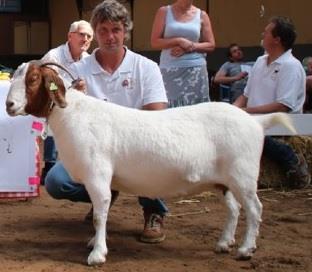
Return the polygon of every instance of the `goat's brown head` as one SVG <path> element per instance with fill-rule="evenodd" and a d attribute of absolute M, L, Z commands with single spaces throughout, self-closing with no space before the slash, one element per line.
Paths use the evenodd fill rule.
<path fill-rule="evenodd" d="M 13 77 L 12 82 L 6 103 L 6 109 L 9 115 L 13 116 L 30 114 L 39 117 L 46 117 L 48 116 L 53 105 L 54 104 L 62 108 L 66 107 L 67 104 L 65 100 L 65 87 L 62 79 L 58 75 L 56 71 L 49 67 L 45 66 L 39 61 L 33 61 L 19 66 Z"/>

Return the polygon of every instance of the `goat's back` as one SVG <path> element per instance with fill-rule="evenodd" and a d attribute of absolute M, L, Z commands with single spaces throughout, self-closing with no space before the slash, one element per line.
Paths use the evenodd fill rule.
<path fill-rule="evenodd" d="M 69 106 L 64 109 L 57 109 L 60 112 L 64 111 L 65 115 L 51 116 L 51 120 L 54 119 L 57 126 L 54 130 L 63 129 L 65 125 L 75 131 L 80 130 L 83 135 L 91 134 L 99 138 L 104 137 L 113 143 L 117 146 L 126 144 L 127 146 L 136 145 L 136 148 L 151 151 L 154 145 L 162 143 L 169 145 L 173 144 L 177 142 L 181 144 L 185 142 L 192 142 L 194 146 L 199 142 L 201 146 L 206 142 L 213 141 L 215 145 L 221 146 L 234 144 L 240 141 L 246 142 L 251 138 L 257 138 L 257 134 L 261 138 L 263 134 L 263 129 L 256 120 L 248 114 L 234 106 L 225 103 L 217 102 L 212 102 L 195 105 L 169 109 L 158 111 L 146 111 L 128 108 L 106 102 L 78 93 L 73 94 L 69 101 Z M 78 94 L 81 99 L 76 99 Z M 79 136 L 79 133 L 75 133 L 75 136 Z M 117 139 L 117 135 L 123 136 Z M 62 119 L 66 122 L 61 124 Z M 113 133 L 115 138 L 111 138 Z"/>

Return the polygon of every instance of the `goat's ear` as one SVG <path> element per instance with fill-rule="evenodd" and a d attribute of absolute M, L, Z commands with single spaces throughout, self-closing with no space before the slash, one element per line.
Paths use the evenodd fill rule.
<path fill-rule="evenodd" d="M 57 74 L 54 70 L 47 67 L 42 67 L 42 76 L 44 80 L 44 82 L 45 88 L 48 93 L 49 96 L 54 103 L 58 106 L 62 108 L 64 108 L 68 105 L 65 99 L 65 87 L 63 81 Z"/>

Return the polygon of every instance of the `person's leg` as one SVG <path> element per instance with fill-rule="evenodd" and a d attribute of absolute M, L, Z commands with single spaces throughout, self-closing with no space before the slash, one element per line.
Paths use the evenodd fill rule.
<path fill-rule="evenodd" d="M 279 141 L 270 136 L 266 136 L 265 138 L 263 151 L 263 155 L 273 160 L 283 167 L 283 168 L 286 172 L 291 166 L 296 164 L 298 163 L 298 159 L 296 155 L 290 146 Z"/>
<path fill-rule="evenodd" d="M 138 200 L 140 205 L 141 205 L 144 212 L 145 213 L 156 213 L 162 216 L 162 217 L 165 216 L 168 211 L 168 209 L 164 202 L 160 199 L 156 198 L 157 199 L 152 199 L 144 197 L 139 197 Z"/>
<path fill-rule="evenodd" d="M 45 187 L 47 191 L 53 198 L 58 199 L 67 199 L 71 201 L 78 202 L 91 202 L 88 194 L 84 186 L 73 181 L 65 169 L 62 163 L 59 160 L 50 170 L 47 174 L 45 181 Z"/>
<path fill-rule="evenodd" d="M 44 141 L 44 159 L 45 161 L 56 162 L 57 158 L 57 152 L 55 144 L 54 139 L 52 136 L 48 136 Z"/>
<path fill-rule="evenodd" d="M 287 183 L 286 185 L 293 188 L 301 188 L 305 187 L 309 185 L 311 180 L 311 176 L 309 172 L 307 164 L 303 156 L 298 156 L 293 150 L 290 146 L 277 140 L 270 136 L 266 136 L 264 142 L 263 155 L 275 161 L 286 171 Z"/>
<path fill-rule="evenodd" d="M 308 75 L 306 79 L 306 97 L 305 102 L 303 108 L 304 106 L 304 113 L 311 113 L 312 111 L 312 75 Z"/>
<path fill-rule="evenodd" d="M 53 198 L 58 199 L 65 199 L 76 202 L 85 202 L 89 203 L 91 201 L 87 192 L 84 185 L 74 182 L 69 175 L 63 165 L 59 160 L 51 169 L 47 174 L 45 181 L 45 187 L 47 191 Z M 93 217 L 93 210 L 92 207 L 85 217 L 85 221 L 92 221 Z M 120 192 L 112 190 L 112 194 L 111 205 L 115 202 Z"/>
<path fill-rule="evenodd" d="M 165 239 L 165 235 L 162 230 L 163 222 L 163 218 L 168 211 L 168 209 L 165 204 L 161 199 L 151 199 L 143 197 L 139 197 L 139 202 L 143 209 L 145 222 L 143 231 L 140 237 L 140 241 L 148 243 L 157 243 L 162 241 Z"/>
<path fill-rule="evenodd" d="M 41 181 L 42 186 L 44 183 L 45 178 L 50 169 L 53 167 L 57 160 L 57 152 L 54 140 L 52 136 L 48 136 L 43 142 L 44 148 L 43 157 L 44 155 L 44 167 L 42 170 Z"/>

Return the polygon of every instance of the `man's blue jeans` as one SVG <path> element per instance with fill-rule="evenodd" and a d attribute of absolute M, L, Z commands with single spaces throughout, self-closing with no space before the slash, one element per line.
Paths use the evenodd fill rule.
<path fill-rule="evenodd" d="M 44 167 L 42 170 L 41 179 L 41 183 L 43 186 L 45 178 L 48 172 L 54 165 L 57 160 L 58 154 L 53 137 L 52 136 L 48 136 L 44 141 L 44 154 L 43 152 L 44 158 Z"/>
<path fill-rule="evenodd" d="M 45 186 L 47 191 L 53 198 L 58 199 L 65 199 L 76 202 L 91 202 L 90 198 L 84 186 L 81 184 L 74 182 L 69 175 L 60 161 L 58 161 L 50 170 L 47 174 L 45 181 Z M 159 199 L 152 199 L 141 197 L 139 197 L 139 203 L 143 208 L 144 212 L 151 213 L 156 213 L 163 216 L 168 212 L 168 209 L 163 201 Z"/>
<path fill-rule="evenodd" d="M 286 171 L 295 165 L 298 164 L 298 159 L 296 154 L 290 146 L 286 144 L 279 141 L 273 137 L 269 136 L 266 136 L 265 138 L 263 151 L 263 155 L 275 161 L 276 162 Z"/>
<path fill-rule="evenodd" d="M 57 159 L 57 152 L 54 140 L 52 136 L 48 136 L 44 141 L 44 161 L 46 162 L 55 163 Z"/>

